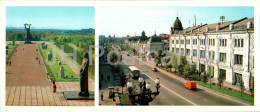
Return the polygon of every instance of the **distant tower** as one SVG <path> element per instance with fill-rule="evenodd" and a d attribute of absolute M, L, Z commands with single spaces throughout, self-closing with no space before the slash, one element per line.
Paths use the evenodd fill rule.
<path fill-rule="evenodd" d="M 224 21 L 225 23 L 225 16 L 220 16 L 220 19 L 221 25 Z"/>

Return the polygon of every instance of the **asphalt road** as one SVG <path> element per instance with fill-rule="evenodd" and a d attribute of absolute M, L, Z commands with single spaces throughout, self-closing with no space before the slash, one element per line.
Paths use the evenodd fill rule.
<path fill-rule="evenodd" d="M 220 94 L 210 92 L 201 88 L 197 88 L 197 90 L 189 90 L 184 87 L 184 83 L 161 72 L 160 71 L 154 72 L 151 67 L 146 65 L 147 64 L 140 64 L 139 60 L 135 58 L 131 58 L 135 61 L 132 64 L 129 58 L 128 59 L 125 53 L 123 55 L 123 60 L 128 60 L 124 64 L 124 68 L 125 68 L 130 65 L 134 65 L 135 66 L 141 70 L 141 75 L 144 79 L 146 82 L 150 82 L 152 86 L 152 91 L 155 91 L 155 82 L 154 82 L 156 78 L 160 78 L 160 82 L 161 88 L 159 89 L 160 93 L 151 103 L 150 101 L 150 105 L 199 105 L 224 106 L 229 106 L 233 105 L 235 106 L 246 105 L 250 105 L 243 102 L 238 101 L 219 95 Z M 138 82 L 136 79 L 133 83 L 138 84 Z M 138 85 L 137 86 L 139 89 Z"/>

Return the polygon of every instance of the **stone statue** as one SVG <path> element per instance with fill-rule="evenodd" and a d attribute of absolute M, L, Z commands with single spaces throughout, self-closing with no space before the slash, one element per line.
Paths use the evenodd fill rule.
<path fill-rule="evenodd" d="M 25 43 L 31 43 L 30 29 L 31 24 L 29 24 L 26 23 L 24 24 L 25 28 L 26 32 L 27 30 L 27 35 Z M 27 27 L 28 26 L 30 27 Z"/>
<path fill-rule="evenodd" d="M 88 72 L 89 60 L 89 56 L 87 52 L 85 52 L 84 55 L 82 65 L 82 67 L 80 71 L 80 91 L 79 96 L 89 96 L 88 85 Z"/>

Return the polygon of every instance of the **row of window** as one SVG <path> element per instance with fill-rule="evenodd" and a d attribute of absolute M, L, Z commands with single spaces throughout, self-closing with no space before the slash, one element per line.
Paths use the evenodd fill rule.
<path fill-rule="evenodd" d="M 200 45 L 205 45 L 205 39 L 200 39 Z"/>
<path fill-rule="evenodd" d="M 242 39 L 234 39 L 234 47 L 243 47 L 244 45 L 244 40 Z M 219 46 L 226 47 L 227 45 L 227 39 L 220 39 Z M 214 46 L 215 44 L 215 39 L 208 39 L 208 45 L 210 45 Z M 205 39 L 200 39 L 200 45 L 205 45 L 206 43 L 205 44 Z M 192 39 L 193 41 L 193 45 L 197 45 L 197 39 Z M 186 42 L 187 45 L 191 44 L 190 43 L 190 39 L 187 39 Z M 183 43 L 184 45 L 184 40 L 180 40 L 182 45 Z M 179 44 L 179 40 L 176 40 L 176 44 Z M 172 40 L 172 44 L 174 44 L 174 40 Z"/>
<path fill-rule="evenodd" d="M 243 63 L 243 55 L 241 55 L 235 54 L 234 57 L 234 64 L 237 64 L 242 65 Z M 219 62 L 226 62 L 226 53 L 219 53 Z M 209 53 L 209 59 L 212 59 L 212 61 L 215 57 L 215 53 L 216 52 L 212 51 L 207 52 Z M 200 58 L 205 58 L 205 52 L 204 50 L 200 50 Z M 193 54 L 191 55 L 196 56 L 197 56 L 197 50 L 193 49 Z M 190 55 L 190 49 L 186 49 L 186 54 L 187 56 Z M 185 49 L 181 48 L 181 54 L 184 54 L 184 50 Z M 179 52 L 179 48 L 176 48 L 176 52 Z M 174 52 L 174 49 L 173 50 Z"/>
<path fill-rule="evenodd" d="M 234 47 L 243 47 L 243 43 L 244 45 L 243 39 L 235 39 L 234 42 Z"/>
<path fill-rule="evenodd" d="M 215 44 L 215 39 L 210 39 L 207 41 L 209 41 L 208 45 L 210 45 L 214 46 Z"/>
<path fill-rule="evenodd" d="M 220 39 L 220 41 L 219 46 L 226 47 L 227 45 L 227 39 Z"/>

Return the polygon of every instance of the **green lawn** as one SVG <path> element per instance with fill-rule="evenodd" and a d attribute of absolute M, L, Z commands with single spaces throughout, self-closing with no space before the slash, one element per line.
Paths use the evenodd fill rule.
<path fill-rule="evenodd" d="M 201 85 L 205 87 L 209 88 L 215 91 L 217 91 L 231 96 L 244 100 L 249 102 L 254 103 L 254 96 L 250 96 L 245 94 L 243 94 L 242 97 L 240 92 L 238 92 L 231 90 L 221 87 L 221 88 L 217 85 L 211 85 L 211 88 L 210 88 L 210 84 L 208 83 L 207 82 L 205 86 L 204 82 L 200 81 L 197 81 L 197 84 Z"/>
<path fill-rule="evenodd" d="M 93 79 L 95 79 L 94 73 L 93 75 L 89 70 L 88 75 Z M 80 68 L 81 68 L 81 64 L 77 63 L 75 64 Z M 72 61 L 74 61 L 72 57 L 68 56 L 68 58 Z M 73 45 L 75 44 L 68 44 L 69 46 L 73 48 Z M 80 51 L 80 49 L 81 48 L 77 47 L 77 51 Z M 56 42 L 52 41 L 51 42 L 54 46 L 55 44 L 54 43 Z M 60 50 L 61 50 L 58 46 L 57 48 Z M 93 71 L 95 71 L 94 69 Z M 82 55 L 83 55 L 83 54 L 82 53 Z M 93 61 L 93 63 L 94 63 L 94 62 Z M 90 68 L 89 67 L 89 69 L 90 69 Z"/>
<path fill-rule="evenodd" d="M 47 68 L 47 69 L 50 74 L 52 73 L 55 77 L 57 82 L 58 81 L 79 81 L 79 78 L 66 63 L 63 60 L 63 65 L 59 65 L 58 63 L 61 59 L 61 58 L 56 52 L 55 55 L 56 53 L 56 58 L 49 61 L 48 62 L 51 64 L 49 65 L 45 62 Z M 53 52 L 52 48 L 48 45 L 47 49 L 42 49 L 41 45 L 39 43 L 38 47 L 42 52 L 44 56 L 43 55 L 44 61 L 46 61 L 45 59 L 47 59 L 48 52 L 51 51 Z M 64 68 L 65 77 L 68 76 L 68 78 L 60 78 L 60 67 L 63 66 Z M 69 76 L 70 74 L 70 78 Z"/>
<path fill-rule="evenodd" d="M 123 93 L 125 94 L 119 94 L 120 99 L 120 103 L 123 105 L 132 105 L 131 101 L 129 97 L 129 94 L 127 93 Z"/>
<path fill-rule="evenodd" d="M 13 45 L 11 44 L 6 45 L 8 46 L 8 49 L 5 50 L 8 50 L 8 54 L 6 56 L 6 62 L 8 62 L 10 58 L 13 54 L 15 50 L 18 45 L 17 44 Z"/>

